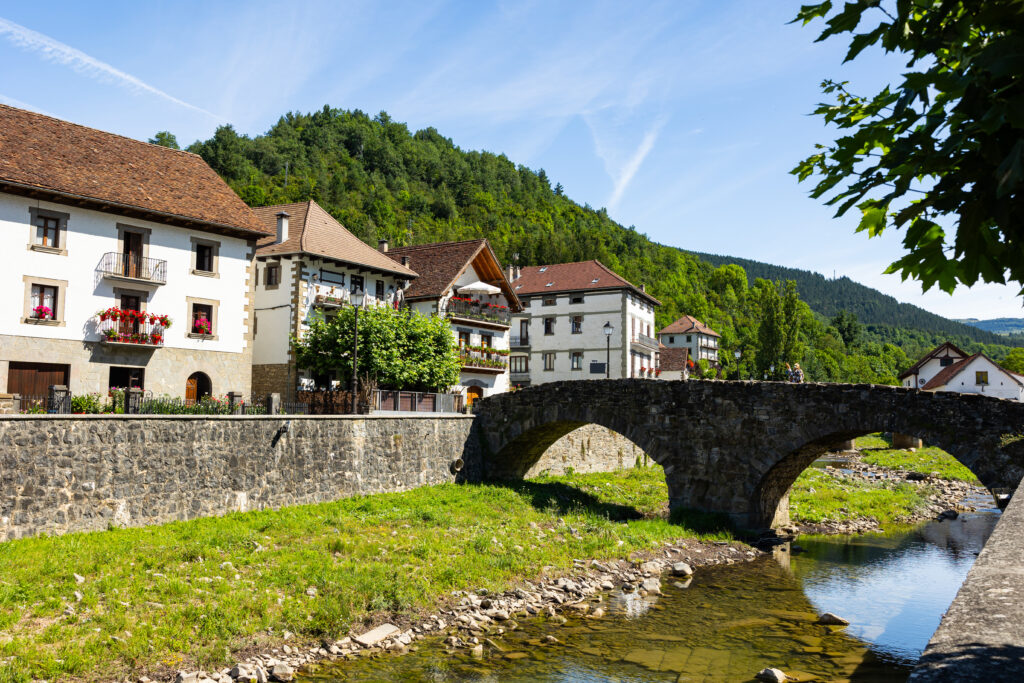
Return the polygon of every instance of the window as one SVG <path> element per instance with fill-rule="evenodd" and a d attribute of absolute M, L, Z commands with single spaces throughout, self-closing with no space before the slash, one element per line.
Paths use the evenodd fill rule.
<path fill-rule="evenodd" d="M 523 355 L 510 356 L 510 373 L 529 373 L 529 356 Z"/>
<path fill-rule="evenodd" d="M 491 334 L 481 334 L 481 346 L 489 348 L 493 347 L 493 338 Z"/>
<path fill-rule="evenodd" d="M 144 389 L 144 368 L 111 366 L 109 370 L 108 387 L 115 387 L 123 389 L 128 388 L 133 388 Z"/>
<path fill-rule="evenodd" d="M 584 303 L 584 297 L 581 295 L 575 295 L 570 298 L 570 304 L 580 304 Z"/>
<path fill-rule="evenodd" d="M 218 301 L 212 300 L 187 297 L 188 323 L 187 336 L 191 338 L 216 339 L 218 324 Z"/>
<path fill-rule="evenodd" d="M 555 364 L 555 352 L 546 352 L 543 354 L 544 370 L 547 371 L 553 371 Z"/>
<path fill-rule="evenodd" d="M 350 278 L 350 291 L 354 292 L 358 290 L 362 290 L 365 292 L 364 284 L 364 280 L 363 276 L 353 275 Z"/>
<path fill-rule="evenodd" d="M 950 357 L 940 358 L 940 366 L 942 367 L 946 367 L 952 365 L 954 359 Z"/>
<path fill-rule="evenodd" d="M 385 298 L 385 284 L 383 280 L 376 280 L 375 287 L 375 295 L 377 300 L 382 302 Z"/>
<path fill-rule="evenodd" d="M 554 333 L 555 318 L 550 317 L 548 318 L 544 318 L 544 335 L 553 335 Z"/>
<path fill-rule="evenodd" d="M 976 371 L 976 385 L 988 385 L 988 371 Z"/>
<path fill-rule="evenodd" d="M 213 272 L 213 246 L 206 244 L 197 244 L 195 249 L 196 253 L 196 270 L 200 271 L 209 272 Z"/>
<path fill-rule="evenodd" d="M 523 307 L 524 308 L 529 308 L 530 306 L 530 299 L 528 298 L 523 298 L 520 300 Z"/>
<path fill-rule="evenodd" d="M 275 288 L 279 285 L 281 277 L 281 271 L 280 264 L 268 264 L 265 269 L 265 288 Z"/>
<path fill-rule="evenodd" d="M 66 255 L 66 228 L 69 214 L 36 207 L 30 207 L 30 233 L 29 248 L 38 251 Z"/>
<path fill-rule="evenodd" d="M 571 316 L 571 334 L 582 334 L 582 328 L 583 316 Z"/>
<path fill-rule="evenodd" d="M 192 237 L 192 268 L 191 273 L 199 275 L 216 277 L 218 271 L 219 251 L 219 242 Z"/>
<path fill-rule="evenodd" d="M 64 301 L 67 288 L 67 281 L 29 276 L 22 276 L 25 287 L 23 302 L 23 323 L 63 326 Z"/>
<path fill-rule="evenodd" d="M 467 346 L 471 344 L 471 340 L 470 333 L 466 331 L 459 331 L 458 335 L 459 339 L 459 344 L 460 348 Z"/>
<path fill-rule="evenodd" d="M 552 306 L 556 305 L 557 297 L 553 296 L 543 296 L 542 306 Z"/>
<path fill-rule="evenodd" d="M 691 342 L 692 340 L 692 335 L 687 335 L 686 340 L 687 342 Z"/>
<path fill-rule="evenodd" d="M 669 342 L 670 344 L 674 344 L 675 342 L 674 336 L 669 336 Z"/>
<path fill-rule="evenodd" d="M 583 366 L 583 352 L 576 351 L 571 353 L 571 370 L 582 370 Z"/>

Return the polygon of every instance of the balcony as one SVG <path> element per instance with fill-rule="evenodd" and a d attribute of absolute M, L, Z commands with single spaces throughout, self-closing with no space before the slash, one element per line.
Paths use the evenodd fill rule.
<path fill-rule="evenodd" d="M 659 349 L 659 341 L 653 338 L 642 334 L 637 334 L 635 339 L 633 339 L 631 343 L 649 349 L 655 350 Z"/>
<path fill-rule="evenodd" d="M 102 277 L 115 280 L 154 285 L 166 284 L 166 261 L 157 259 L 145 258 L 139 255 L 130 253 L 108 252 L 102 257 L 98 270 Z"/>
<path fill-rule="evenodd" d="M 313 307 L 329 310 L 339 309 L 348 304 L 348 301 L 340 296 L 334 296 L 322 294 L 317 294 L 313 302 Z"/>
<path fill-rule="evenodd" d="M 530 340 L 529 336 L 510 336 L 510 347 L 530 347 Z"/>
<path fill-rule="evenodd" d="M 446 303 L 445 314 L 450 318 L 457 318 L 505 327 L 509 327 L 511 316 L 508 306 L 461 297 L 453 297 Z"/>
<path fill-rule="evenodd" d="M 151 314 L 135 311 L 114 311 L 109 309 L 100 314 L 100 320 L 97 328 L 101 336 L 100 342 L 106 346 L 148 349 L 163 347 L 166 330 L 170 325 L 170 319 L 166 316 Z"/>
<path fill-rule="evenodd" d="M 502 374 L 508 369 L 508 353 L 484 347 L 462 347 L 459 351 L 460 359 L 463 369 L 467 371 L 494 374 Z"/>

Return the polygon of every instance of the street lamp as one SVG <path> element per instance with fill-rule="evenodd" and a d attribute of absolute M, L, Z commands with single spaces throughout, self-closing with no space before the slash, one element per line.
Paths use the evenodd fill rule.
<path fill-rule="evenodd" d="M 741 380 L 739 362 L 742 356 L 742 351 L 738 349 L 734 351 L 734 356 L 736 361 L 737 369 L 737 380 Z"/>
<path fill-rule="evenodd" d="M 775 371 L 775 367 L 772 363 L 769 367 L 769 379 L 773 380 L 774 382 L 775 377 L 774 373 Z"/>
<path fill-rule="evenodd" d="M 358 288 L 351 293 L 350 301 L 355 310 L 355 331 L 353 345 L 352 390 L 351 413 L 357 414 L 357 369 L 358 347 L 358 313 L 364 301 L 365 295 L 361 288 Z"/>
<path fill-rule="evenodd" d="M 610 342 L 614 329 L 609 320 L 603 325 L 603 330 L 606 337 L 606 378 L 610 378 Z"/>

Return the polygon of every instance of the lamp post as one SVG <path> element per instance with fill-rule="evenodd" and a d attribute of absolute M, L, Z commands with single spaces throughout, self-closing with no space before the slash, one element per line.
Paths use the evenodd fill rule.
<path fill-rule="evenodd" d="M 739 362 L 742 356 L 742 351 L 738 349 L 734 351 L 734 356 L 736 361 L 737 367 L 737 380 L 741 379 Z"/>
<path fill-rule="evenodd" d="M 357 414 L 357 369 L 358 347 L 358 314 L 364 300 L 365 295 L 361 288 L 357 288 L 351 295 L 350 300 L 355 310 L 355 322 L 354 329 L 352 378 L 351 389 L 352 393 L 351 412 Z"/>
<path fill-rule="evenodd" d="M 775 380 L 775 374 L 774 376 L 775 368 L 774 364 L 769 365 L 769 379 L 773 381 Z"/>
<path fill-rule="evenodd" d="M 603 330 L 606 337 L 606 378 L 610 378 L 610 340 L 614 330 L 614 328 L 609 320 L 603 325 Z"/>

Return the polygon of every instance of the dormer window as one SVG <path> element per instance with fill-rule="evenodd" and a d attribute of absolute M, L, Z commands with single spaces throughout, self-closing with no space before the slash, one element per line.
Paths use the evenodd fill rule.
<path fill-rule="evenodd" d="M 553 286 L 553 282 L 550 282 L 545 285 L 547 287 L 551 287 Z"/>
<path fill-rule="evenodd" d="M 598 283 L 599 279 L 600 278 L 595 278 L 592 280 L 592 284 L 594 284 Z"/>
<path fill-rule="evenodd" d="M 545 266 L 546 267 L 541 267 L 538 272 L 540 272 L 542 273 L 547 271 L 547 267 Z"/>

